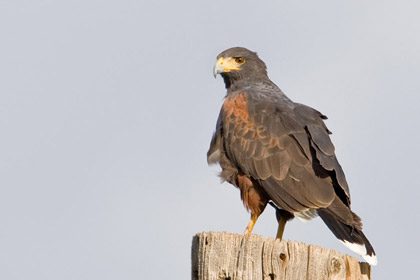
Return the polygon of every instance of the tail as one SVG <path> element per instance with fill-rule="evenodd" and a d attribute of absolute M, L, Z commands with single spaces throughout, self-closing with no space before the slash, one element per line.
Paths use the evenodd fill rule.
<path fill-rule="evenodd" d="M 333 216 L 323 209 L 318 209 L 318 214 L 324 222 L 333 233 L 346 247 L 362 256 L 369 264 L 373 265 L 377 265 L 377 258 L 374 250 L 372 246 L 366 237 L 361 230 L 350 226 L 341 222 Z"/>

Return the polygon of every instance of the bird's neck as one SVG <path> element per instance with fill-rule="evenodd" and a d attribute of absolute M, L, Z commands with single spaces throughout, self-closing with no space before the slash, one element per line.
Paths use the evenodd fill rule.
<path fill-rule="evenodd" d="M 267 76 L 245 77 L 239 74 L 225 73 L 221 75 L 224 81 L 226 89 L 229 91 L 235 91 L 240 89 L 244 87 L 248 87 L 256 83 L 268 82 L 270 81 L 268 77 Z"/>

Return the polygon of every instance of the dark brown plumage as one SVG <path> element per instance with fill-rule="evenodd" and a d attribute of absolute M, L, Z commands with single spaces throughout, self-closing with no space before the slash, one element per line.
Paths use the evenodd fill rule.
<path fill-rule="evenodd" d="M 220 53 L 213 74 L 222 74 L 227 90 L 227 94 L 218 118 L 216 130 L 212 140 L 208 154 L 208 163 L 219 163 L 222 168 L 221 178 L 239 188 L 241 192 L 241 198 L 245 206 L 251 213 L 251 220 L 245 232 L 250 234 L 258 217 L 269 203 L 276 209 L 279 226 L 277 237 L 281 238 L 285 223 L 296 216 L 302 219 L 309 219 L 317 215 L 321 217 L 334 234 L 346 245 L 359 253 L 372 264 L 376 264 L 376 257 L 373 248 L 362 232 L 362 221 L 350 208 L 350 194 L 344 173 L 336 158 L 333 145 L 329 136 L 330 132 L 323 121 L 327 117 L 308 106 L 292 102 L 268 77 L 265 64 L 255 53 L 243 48 L 232 48 Z"/>

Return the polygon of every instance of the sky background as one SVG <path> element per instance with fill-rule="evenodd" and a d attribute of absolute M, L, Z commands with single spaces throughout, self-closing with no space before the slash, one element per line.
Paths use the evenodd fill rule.
<path fill-rule="evenodd" d="M 213 79 L 212 68 L 220 51 L 240 45 L 257 52 L 267 65 L 270 78 L 293 100 L 313 107 L 326 114 L 338 158 L 345 171 L 351 191 L 353 210 L 363 218 L 365 232 L 377 252 L 379 265 L 373 268 L 373 279 L 409 279 L 418 274 L 420 226 L 418 222 L 420 210 L 419 158 L 420 154 L 420 1 L 322 1 L 248 1 L 143 1 L 94 1 L 46 1 L 0 0 L 0 280 L 52 279 L 189 279 L 192 235 L 204 231 L 222 231 L 242 233 L 250 219 L 240 200 L 238 190 L 227 184 L 220 184 L 217 167 L 207 167 L 206 154 L 225 92 L 222 78 Z M 311 243 L 350 254 L 318 218 L 305 224 L 295 220 L 287 224 L 283 238 Z M 274 238 L 277 226 L 273 209 L 268 206 L 254 229 L 254 233 Z"/>

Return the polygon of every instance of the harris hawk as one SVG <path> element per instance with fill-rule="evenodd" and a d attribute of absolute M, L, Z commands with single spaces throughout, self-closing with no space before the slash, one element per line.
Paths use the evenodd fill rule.
<path fill-rule="evenodd" d="M 244 206 L 252 215 L 244 234 L 250 234 L 258 218 L 268 203 L 275 208 L 278 222 L 277 238 L 281 240 L 286 222 L 296 217 L 302 220 L 310 220 L 318 215 L 338 239 L 351 250 L 359 254 L 370 264 L 376 265 L 377 259 L 373 248 L 363 232 L 361 218 L 351 210 L 350 194 L 344 173 L 334 153 L 335 148 L 329 136 L 330 132 L 324 122 L 327 117 L 313 108 L 294 102 L 285 95 L 268 77 L 265 64 L 255 53 L 240 47 L 234 47 L 226 50 L 219 54 L 214 69 L 214 76 L 220 73 L 228 90 L 217 121 L 216 127 L 207 156 L 209 164 L 218 163 L 222 169 L 220 177 L 239 189 Z"/>

